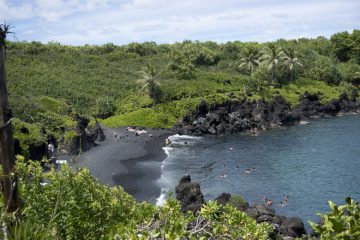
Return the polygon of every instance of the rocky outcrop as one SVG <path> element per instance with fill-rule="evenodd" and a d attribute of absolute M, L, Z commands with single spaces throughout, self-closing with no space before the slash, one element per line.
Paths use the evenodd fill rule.
<path fill-rule="evenodd" d="M 200 210 L 202 205 L 203 205 L 204 201 L 203 195 L 200 189 L 200 185 L 199 184 L 195 182 L 191 182 L 191 179 L 189 175 L 187 175 L 182 177 L 179 183 L 176 187 L 176 199 L 178 199 L 179 200 L 181 204 L 181 208 L 182 212 L 186 212 L 191 211 L 195 214 L 196 213 Z"/>
<path fill-rule="evenodd" d="M 229 203 L 231 198 L 231 194 L 227 193 L 222 193 L 221 195 L 216 198 L 215 197 L 215 201 L 218 201 L 216 202 L 222 205 L 225 205 Z"/>
<path fill-rule="evenodd" d="M 249 203 L 245 201 L 235 201 L 231 202 L 231 198 L 232 198 L 231 194 L 227 193 L 222 193 L 222 194 L 218 196 L 215 200 L 218 203 L 222 205 L 230 204 L 234 207 L 241 211 L 244 211 L 248 209 L 249 207 Z"/>
<path fill-rule="evenodd" d="M 266 222 L 273 225 L 273 229 L 269 237 L 272 239 L 278 239 L 277 236 L 280 235 L 285 239 L 291 239 L 303 236 L 307 234 L 304 224 L 300 218 L 296 217 L 288 218 L 282 215 L 276 215 L 274 209 L 264 205 L 256 204 L 251 206 L 246 202 L 239 207 L 234 206 L 256 220 L 257 223 Z M 199 211 L 205 202 L 199 184 L 191 181 L 191 177 L 188 175 L 182 177 L 179 183 L 176 187 L 176 199 L 180 200 L 182 212 L 186 212 L 191 211 L 195 214 Z M 223 193 L 215 199 L 219 204 L 224 205 L 229 204 L 231 200 L 231 194 L 227 193 Z"/>
<path fill-rule="evenodd" d="M 88 150 L 94 146 L 96 145 L 95 141 L 102 141 L 106 138 L 105 137 L 104 133 L 99 123 L 97 121 L 94 127 L 89 128 L 88 125 L 89 121 L 87 118 L 77 115 L 75 118 L 77 122 L 77 124 L 75 128 L 76 135 L 65 145 L 65 149 L 71 154 L 74 155 Z"/>
<path fill-rule="evenodd" d="M 319 94 L 311 94 L 306 91 L 300 99 L 298 105 L 294 108 L 282 97 L 278 95 L 271 101 L 267 102 L 263 100 L 253 101 L 249 101 L 245 99 L 241 100 L 225 102 L 218 106 L 212 107 L 203 102 L 200 106 L 196 114 L 187 116 L 175 126 L 174 131 L 180 134 L 201 136 L 206 135 L 219 135 L 230 134 L 243 131 L 249 131 L 253 134 L 257 134 L 257 131 L 266 129 L 276 127 L 282 124 L 292 124 L 313 116 L 330 116 L 360 109 L 360 103 L 358 99 L 357 91 L 353 91 L 350 97 L 345 93 L 341 94 L 339 99 L 331 101 L 326 104 L 321 104 Z"/>

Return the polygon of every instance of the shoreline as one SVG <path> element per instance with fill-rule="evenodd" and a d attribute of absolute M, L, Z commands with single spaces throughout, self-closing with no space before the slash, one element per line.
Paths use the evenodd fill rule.
<path fill-rule="evenodd" d="M 102 183 L 111 186 L 119 186 L 123 187 L 125 191 L 134 197 L 138 201 L 147 201 L 156 204 L 164 195 L 162 187 L 159 181 L 162 175 L 162 166 L 163 162 L 169 156 L 162 147 L 165 147 L 165 139 L 171 136 L 176 136 L 178 133 L 163 129 L 138 128 L 143 129 L 148 132 L 136 137 L 134 133 L 126 131 L 126 127 L 114 128 L 102 127 L 107 138 L 102 142 L 97 142 L 96 146 L 85 152 L 80 155 L 76 163 L 77 167 L 87 167 L 90 171 L 92 175 Z M 300 122 L 289 125 L 300 125 L 307 124 L 312 120 L 322 118 L 321 116 L 312 116 Z M 331 117 L 338 117 L 355 114 L 360 114 L 359 109 L 351 112 L 341 113 Z M 118 138 L 115 142 L 113 135 L 114 130 L 118 133 Z M 243 131 L 243 134 L 247 134 L 251 135 L 251 132 Z M 190 135 L 181 135 L 184 136 L 195 137 Z M 207 137 L 217 137 L 215 136 L 204 136 Z"/>
<path fill-rule="evenodd" d="M 127 131 L 125 127 L 115 128 L 111 128 L 103 127 L 104 133 L 107 136 L 103 142 L 96 142 L 96 146 L 85 152 L 80 155 L 76 162 L 77 167 L 87 167 L 95 178 L 102 183 L 111 186 L 121 186 L 138 201 L 144 201 L 155 202 L 156 199 L 152 196 L 160 196 L 160 186 L 157 181 L 161 178 L 161 163 L 166 158 L 166 154 L 162 149 L 165 144 L 165 139 L 169 136 L 173 134 L 170 130 L 160 129 L 154 129 L 140 128 L 146 131 L 146 132 L 137 136 L 132 132 Z M 117 139 L 114 138 L 113 132 L 117 132 Z"/>

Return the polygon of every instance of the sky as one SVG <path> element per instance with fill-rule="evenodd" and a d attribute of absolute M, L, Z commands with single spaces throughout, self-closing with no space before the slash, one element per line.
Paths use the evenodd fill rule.
<path fill-rule="evenodd" d="M 15 35 L 8 36 L 10 40 L 21 41 L 39 41 L 45 43 L 53 41 L 68 45 L 101 44 L 109 43 L 124 44 L 135 42 L 153 41 L 159 43 L 172 43 L 187 40 L 212 41 L 220 42 L 235 41 L 256 41 L 263 42 L 275 40 L 280 38 L 291 39 L 303 37 L 314 38 L 318 36 L 328 37 L 337 32 L 346 31 L 350 32 L 354 29 L 360 29 L 360 0 L 0 0 L 0 21 L 9 23 L 14 26 Z"/>

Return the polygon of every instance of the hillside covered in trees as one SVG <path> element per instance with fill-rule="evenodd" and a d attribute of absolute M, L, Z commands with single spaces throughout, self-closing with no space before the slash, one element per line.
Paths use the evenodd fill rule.
<path fill-rule="evenodd" d="M 123 46 L 108 44 L 101 46 L 65 46 L 55 43 L 42 44 L 35 42 L 7 42 L 6 63 L 10 102 L 14 114 L 15 137 L 24 156 L 30 159 L 32 146 L 46 143 L 50 136 L 64 142 L 73 137 L 78 115 L 87 118 L 93 126 L 96 118 L 105 126 L 132 126 L 172 128 L 176 123 L 187 115 L 197 111 L 201 104 L 218 105 L 229 100 L 242 99 L 269 101 L 279 95 L 295 107 L 305 92 L 319 95 L 321 103 L 326 103 L 346 92 L 349 96 L 359 93 L 360 75 L 360 30 L 355 30 L 350 34 L 346 32 L 335 34 L 329 39 L 321 37 L 314 39 L 281 40 L 271 43 L 253 43 L 231 42 L 221 44 L 213 42 L 196 42 L 186 41 L 174 44 L 134 43 Z M 15 239 L 111 239 L 268 239 L 272 227 L 266 223 L 259 223 L 237 210 L 237 204 L 223 206 L 211 201 L 204 205 L 198 215 L 181 212 L 179 202 L 170 199 L 160 208 L 148 203 L 138 203 L 120 188 L 110 188 L 100 184 L 92 178 L 86 169 L 75 171 L 66 167 L 57 173 L 54 169 L 44 173 L 40 162 L 25 161 L 24 157 L 18 155 L 16 173 L 19 180 L 19 190 L 25 204 L 22 213 L 26 218 L 13 225 L 10 231 Z M 339 207 L 330 202 L 332 212 L 323 216 L 325 224 L 321 226 L 312 224 L 317 234 L 326 239 L 348 239 L 359 236 L 359 205 L 347 197 L 345 206 Z M 11 222 L 15 216 L 2 214 L 2 221 Z"/>
<path fill-rule="evenodd" d="M 344 92 L 350 94 L 358 89 L 360 82 L 360 30 L 354 30 L 353 33 L 344 32 L 335 34 L 329 39 L 322 37 L 311 39 L 286 40 L 282 39 L 270 43 L 242 42 L 238 41 L 225 43 L 184 41 L 180 43 L 158 45 L 154 42 L 136 43 L 120 46 L 109 44 L 98 46 L 64 46 L 54 42 L 43 44 L 36 42 L 7 42 L 7 54 L 6 61 L 10 103 L 16 120 L 16 137 L 25 150 L 25 136 L 28 142 L 41 143 L 44 139 L 38 134 L 41 127 L 58 138 L 65 136 L 65 140 L 74 135 L 74 115 L 79 114 L 87 117 L 93 125 L 95 117 L 105 125 L 113 127 L 124 126 L 134 126 L 171 128 L 188 113 L 196 112 L 202 101 L 212 106 L 233 99 L 263 99 L 267 101 L 279 94 L 294 106 L 299 102 L 299 98 L 306 92 L 319 94 L 322 104 L 337 98 Z M 26 125 L 31 131 L 26 136 L 19 130 Z"/>

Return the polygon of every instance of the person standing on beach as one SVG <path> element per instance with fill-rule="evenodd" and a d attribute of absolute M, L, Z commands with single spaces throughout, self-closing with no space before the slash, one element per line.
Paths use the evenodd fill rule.
<path fill-rule="evenodd" d="M 169 146 L 171 143 L 170 139 L 168 138 L 166 138 L 165 142 L 166 146 Z"/>
<path fill-rule="evenodd" d="M 53 156 L 54 157 L 55 148 L 52 142 L 51 141 L 48 145 L 48 153 L 50 160 Z"/>
<path fill-rule="evenodd" d="M 113 133 L 114 139 L 116 142 L 117 140 L 117 133 L 115 132 Z"/>

